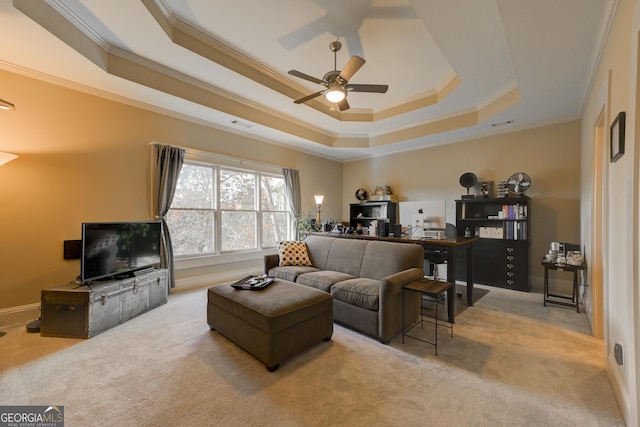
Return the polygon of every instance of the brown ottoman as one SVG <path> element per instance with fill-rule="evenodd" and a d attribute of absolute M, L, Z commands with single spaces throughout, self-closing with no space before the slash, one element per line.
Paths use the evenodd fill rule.
<path fill-rule="evenodd" d="M 263 290 L 238 290 L 231 287 L 229 282 L 208 288 L 207 320 L 211 329 L 217 331 L 264 363 L 270 372 L 275 371 L 281 362 L 321 340 L 330 341 L 333 331 L 333 303 L 331 295 L 325 292 L 287 281 L 277 279 Z"/>

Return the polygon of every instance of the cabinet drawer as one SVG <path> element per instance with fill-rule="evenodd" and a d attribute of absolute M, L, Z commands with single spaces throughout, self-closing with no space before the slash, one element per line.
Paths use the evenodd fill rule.
<path fill-rule="evenodd" d="M 505 256 L 515 256 L 517 257 L 522 256 L 528 256 L 528 241 L 510 241 L 508 240 L 503 242 L 503 249 Z"/>
<path fill-rule="evenodd" d="M 528 271 L 529 269 L 528 257 L 513 257 L 505 256 L 504 261 L 505 270 L 515 272 L 524 271 Z"/>
<path fill-rule="evenodd" d="M 530 291 L 529 280 L 529 258 L 528 241 L 518 241 L 491 239 L 482 239 L 475 244 L 473 249 L 474 265 L 473 279 L 475 283 L 526 291 Z M 458 262 L 456 280 L 466 280 L 466 266 L 464 262 Z"/>
<path fill-rule="evenodd" d="M 506 288 L 523 291 L 530 291 L 530 287 L 528 279 L 528 276 L 520 276 L 516 275 L 512 277 L 507 277 L 501 284 L 495 285 Z"/>

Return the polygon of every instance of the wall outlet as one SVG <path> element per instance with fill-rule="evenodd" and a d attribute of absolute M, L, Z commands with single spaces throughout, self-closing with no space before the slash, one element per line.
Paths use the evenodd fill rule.
<path fill-rule="evenodd" d="M 621 344 L 617 343 L 615 343 L 614 348 L 614 353 L 615 359 L 618 365 L 623 366 L 623 348 Z"/>

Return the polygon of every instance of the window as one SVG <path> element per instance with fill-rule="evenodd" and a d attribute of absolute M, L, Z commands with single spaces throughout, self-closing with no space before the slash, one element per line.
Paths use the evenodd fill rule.
<path fill-rule="evenodd" d="M 261 196 L 262 232 L 262 243 L 271 246 L 276 246 L 278 242 L 289 238 L 289 231 L 291 228 L 291 216 L 288 208 L 289 202 L 286 196 L 285 181 L 283 176 L 271 176 L 263 174 L 261 177 Z"/>
<path fill-rule="evenodd" d="M 288 208 L 289 204 L 286 195 L 284 177 L 280 174 L 216 164 L 187 160 L 183 166 L 177 185 L 171 208 L 166 217 L 170 230 L 175 255 L 179 257 L 224 254 L 229 253 L 253 251 L 275 247 L 279 241 L 289 239 L 293 220 Z"/>
<path fill-rule="evenodd" d="M 213 253 L 215 249 L 215 199 L 214 186 L 215 167 L 190 164 L 185 163 L 182 168 L 170 210 L 167 214 L 166 218 L 171 236 L 175 256 L 191 254 Z"/>

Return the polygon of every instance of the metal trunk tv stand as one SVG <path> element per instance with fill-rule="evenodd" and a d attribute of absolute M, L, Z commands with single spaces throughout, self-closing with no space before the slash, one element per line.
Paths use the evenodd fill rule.
<path fill-rule="evenodd" d="M 90 338 L 167 302 L 168 286 L 168 273 L 166 269 L 152 269 L 130 278 L 99 282 L 95 282 L 89 286 L 72 283 L 41 291 L 41 336 L 53 337 Z"/>

